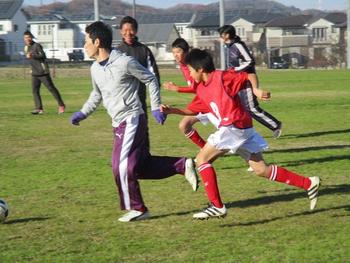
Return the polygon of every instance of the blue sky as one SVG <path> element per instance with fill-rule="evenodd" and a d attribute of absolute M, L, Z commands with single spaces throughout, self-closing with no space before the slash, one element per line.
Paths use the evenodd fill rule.
<path fill-rule="evenodd" d="M 315 8 L 319 8 L 323 10 L 343 10 L 347 8 L 347 4 L 348 0 L 274 0 L 288 6 L 294 6 L 301 9 Z M 207 4 L 220 1 L 218 0 L 159 0 L 161 1 L 155 0 L 135 0 L 137 4 L 153 6 L 160 8 L 165 8 L 173 6 L 179 3 Z M 24 0 L 24 4 L 29 5 L 38 5 L 42 2 L 44 4 L 55 2 L 55 0 Z M 67 2 L 70 0 L 56 0 L 56 2 L 60 1 L 63 2 Z M 133 0 L 123 0 L 126 2 L 133 3 Z M 90 0 L 88 1 L 94 1 Z"/>

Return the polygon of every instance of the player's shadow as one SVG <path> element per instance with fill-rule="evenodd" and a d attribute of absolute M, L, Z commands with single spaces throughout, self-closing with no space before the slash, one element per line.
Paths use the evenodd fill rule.
<path fill-rule="evenodd" d="M 306 164 L 320 163 L 337 161 L 340 160 L 350 160 L 350 155 L 341 155 L 337 156 L 332 156 L 317 158 L 306 159 L 302 159 L 294 161 L 289 161 L 279 162 L 279 164 L 283 164 L 283 166 L 298 166 Z"/>
<path fill-rule="evenodd" d="M 225 203 L 226 208 L 244 208 L 254 206 L 266 205 L 278 202 L 290 202 L 295 199 L 300 198 L 307 198 L 306 193 L 298 190 L 294 190 L 285 189 L 277 191 L 280 192 L 293 191 L 292 193 L 269 196 L 266 195 L 261 197 L 251 199 L 241 200 Z M 322 186 L 319 192 L 319 196 L 327 195 L 340 194 L 350 194 L 350 184 L 343 184 L 341 185 L 334 185 Z M 163 215 L 151 216 L 151 219 L 155 219 L 164 218 L 170 216 L 181 216 L 195 213 L 200 210 L 196 209 L 195 210 L 185 211 L 178 212 L 165 214 Z M 268 193 L 266 192 L 260 192 L 258 193 Z M 350 204 L 348 208 L 350 212 Z M 305 212 L 306 215 L 310 212 Z M 294 191 L 298 191 L 299 192 L 294 192 Z M 277 219 L 284 218 L 282 217 Z M 273 191 L 269 191 L 270 193 Z"/>
<path fill-rule="evenodd" d="M 289 202 L 295 199 L 302 198 L 307 198 L 306 192 L 300 192 L 299 190 L 295 190 L 299 192 L 295 192 L 284 194 L 268 196 L 266 195 L 261 197 L 250 199 L 231 202 L 225 204 L 227 208 L 233 208 L 237 207 L 242 208 L 253 206 L 265 205 L 278 202 Z M 338 185 L 321 186 L 319 193 L 320 196 L 325 195 L 331 195 L 341 193 L 350 194 L 350 185 L 346 184 Z M 264 193 L 263 191 L 259 193 Z M 286 190 L 281 190 L 284 191 Z"/>
<path fill-rule="evenodd" d="M 50 219 L 49 217 L 32 217 L 30 218 L 24 218 L 9 220 L 6 221 L 2 224 L 12 224 L 25 223 L 35 221 L 42 221 Z"/>
<path fill-rule="evenodd" d="M 288 134 L 282 135 L 279 139 L 279 140 L 282 139 L 299 138 L 311 137 L 315 137 L 319 136 L 335 134 L 344 133 L 349 133 L 350 131 L 350 129 L 344 129 L 342 130 L 338 130 L 322 131 L 309 133 L 301 134 Z"/>
<path fill-rule="evenodd" d="M 350 145 L 326 145 L 322 146 L 314 146 L 310 147 L 294 148 L 281 149 L 271 150 L 266 150 L 268 151 L 264 152 L 264 155 L 268 154 L 277 153 L 295 153 L 302 152 L 315 151 L 324 150 L 341 149 L 345 149 L 350 148 Z"/>
<path fill-rule="evenodd" d="M 291 214 L 289 214 L 286 216 L 279 216 L 271 218 L 253 221 L 247 222 L 238 223 L 226 224 L 219 226 L 222 227 L 242 227 L 255 225 L 264 224 L 283 219 L 288 218 L 295 217 L 312 215 L 329 211 L 336 210 L 342 210 L 344 209 L 349 212 L 349 214 L 345 215 L 334 216 L 337 217 L 350 216 L 350 209 L 350 205 L 344 205 L 342 206 L 338 206 L 334 207 L 317 209 L 318 210 L 312 211 L 308 211 Z"/>

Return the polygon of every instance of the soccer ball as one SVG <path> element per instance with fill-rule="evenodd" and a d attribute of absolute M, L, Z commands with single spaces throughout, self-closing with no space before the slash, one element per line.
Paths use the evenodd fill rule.
<path fill-rule="evenodd" d="M 9 213 L 9 208 L 7 204 L 4 200 L 0 199 L 0 223 L 4 222 L 6 219 Z"/>

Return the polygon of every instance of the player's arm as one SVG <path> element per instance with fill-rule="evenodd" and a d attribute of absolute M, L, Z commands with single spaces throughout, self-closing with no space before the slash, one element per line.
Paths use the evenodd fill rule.
<path fill-rule="evenodd" d="M 29 53 L 32 53 L 30 54 L 31 58 L 40 60 L 42 59 L 46 59 L 46 56 L 41 45 L 37 43 L 34 43 L 35 47 L 33 51 Z"/>
<path fill-rule="evenodd" d="M 178 93 L 195 93 L 195 91 L 192 87 L 186 86 L 177 86 L 175 83 L 171 82 L 164 82 L 163 85 L 163 87 L 167 90 L 180 92 Z"/>
<path fill-rule="evenodd" d="M 160 109 L 160 111 L 164 113 L 165 114 L 173 114 L 180 115 L 193 116 L 197 114 L 188 109 L 182 109 L 170 106 L 170 105 L 161 104 Z"/>

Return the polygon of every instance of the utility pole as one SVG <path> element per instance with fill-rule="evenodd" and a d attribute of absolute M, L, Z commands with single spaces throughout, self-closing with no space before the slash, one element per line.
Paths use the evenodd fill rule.
<path fill-rule="evenodd" d="M 224 25 L 225 21 L 225 15 L 224 0 L 220 0 L 219 9 L 220 23 L 220 27 Z M 224 48 L 224 44 L 220 42 L 220 65 L 222 70 L 226 69 L 225 68 L 225 57 Z"/>
<path fill-rule="evenodd" d="M 100 20 L 99 17 L 99 0 L 94 0 L 94 19 L 95 21 L 99 21 Z"/>
<path fill-rule="evenodd" d="M 136 2 L 135 4 L 136 0 L 133 0 L 133 4 L 132 15 L 135 20 L 136 18 Z"/>
<path fill-rule="evenodd" d="M 350 69 L 350 0 L 348 0 L 347 15 L 347 68 Z"/>

